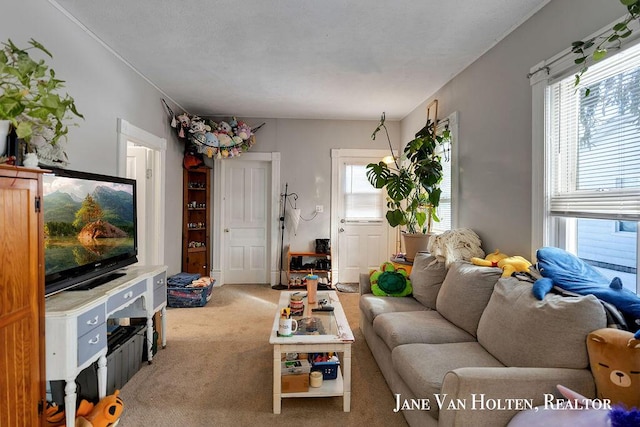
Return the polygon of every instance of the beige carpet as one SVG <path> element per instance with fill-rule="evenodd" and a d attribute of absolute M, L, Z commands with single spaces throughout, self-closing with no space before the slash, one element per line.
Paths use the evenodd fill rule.
<path fill-rule="evenodd" d="M 358 327 L 358 294 L 338 293 L 356 340 L 352 348 L 352 390 L 351 413 L 343 412 L 342 397 L 327 398 L 283 399 L 281 415 L 272 414 L 272 347 L 268 341 L 279 292 L 266 285 L 226 285 L 214 288 L 212 299 L 204 308 L 168 308 L 167 313 L 167 348 L 158 351 L 152 365 L 144 364 L 120 392 L 126 406 L 118 427 L 165 426 L 323 426 L 330 425 L 353 426 L 407 426 L 402 414 L 393 413 L 394 399 L 371 354 Z"/>

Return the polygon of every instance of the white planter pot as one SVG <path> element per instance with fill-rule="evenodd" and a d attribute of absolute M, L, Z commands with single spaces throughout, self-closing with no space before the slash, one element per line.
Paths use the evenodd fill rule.
<path fill-rule="evenodd" d="M 406 253 L 405 258 L 409 261 L 413 261 L 417 252 L 427 251 L 429 240 L 432 234 L 414 233 L 416 234 L 403 233 L 402 234 L 404 243 L 405 253 Z"/>
<path fill-rule="evenodd" d="M 11 124 L 10 120 L 0 120 L 0 156 L 6 155 L 8 146 L 7 141 L 10 130 Z"/>

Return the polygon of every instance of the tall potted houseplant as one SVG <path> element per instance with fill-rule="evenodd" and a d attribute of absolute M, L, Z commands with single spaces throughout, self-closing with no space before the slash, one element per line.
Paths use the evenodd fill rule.
<path fill-rule="evenodd" d="M 57 78 L 55 72 L 44 61 L 31 58 L 29 51 L 36 50 L 50 57 L 53 57 L 41 44 L 31 38 L 29 42 L 30 47 L 21 49 L 10 40 L 3 43 L 0 52 L 0 119 L 3 123 L 0 128 L 6 127 L 8 123 L 14 129 L 18 138 L 25 141 L 29 150 L 55 147 L 61 138 L 67 134 L 68 128 L 64 122 L 74 116 L 83 118 L 76 108 L 74 99 L 67 94 L 61 95 L 60 91 L 64 86 L 64 81 Z M 6 149 L 2 144 L 7 139 L 0 136 L 0 156 Z"/>
<path fill-rule="evenodd" d="M 388 164 L 383 161 L 367 164 L 367 178 L 374 187 L 380 189 L 385 188 L 387 195 L 387 208 L 386 219 L 390 226 L 395 227 L 400 226 L 405 227 L 404 238 L 407 259 L 412 260 L 417 250 L 424 250 L 430 236 L 433 221 L 439 221 L 437 214 L 441 193 L 439 185 L 443 177 L 441 158 L 438 149 L 442 144 L 450 141 L 450 132 L 446 128 L 439 136 L 436 132 L 436 124 L 429 119 L 426 124 L 405 147 L 401 157 Z M 391 150 L 391 144 L 383 113 L 379 124 L 372 136 L 373 140 L 379 131 L 384 130 Z M 413 245 L 407 242 L 420 238 L 420 243 Z M 417 246 L 414 250 L 410 246 Z"/>

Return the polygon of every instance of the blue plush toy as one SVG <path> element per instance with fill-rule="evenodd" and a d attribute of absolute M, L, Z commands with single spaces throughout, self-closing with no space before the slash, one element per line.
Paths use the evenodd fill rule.
<path fill-rule="evenodd" d="M 537 250 L 537 263 L 538 269 L 543 277 L 537 280 L 533 286 L 533 295 L 540 300 L 555 286 L 567 291 L 583 295 L 592 294 L 598 298 L 613 305 L 627 317 L 634 322 L 635 327 L 640 327 L 640 297 L 634 293 L 624 288 L 620 279 L 616 277 L 611 281 L 591 266 L 572 254 L 562 249 L 551 247 L 544 247 Z M 635 334 L 635 338 L 640 339 L 640 328 Z"/>

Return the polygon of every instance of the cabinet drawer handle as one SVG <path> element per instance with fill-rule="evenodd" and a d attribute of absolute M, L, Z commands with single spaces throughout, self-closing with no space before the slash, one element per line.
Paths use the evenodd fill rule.
<path fill-rule="evenodd" d="M 162 284 L 164 283 L 164 279 L 159 279 L 157 282 L 157 284 Z"/>
<path fill-rule="evenodd" d="M 99 333 L 98 335 L 88 341 L 89 344 L 94 345 L 98 343 L 99 343 L 100 339 Z"/>
<path fill-rule="evenodd" d="M 88 320 L 86 323 L 89 325 L 97 325 L 99 320 L 99 316 L 97 314 L 93 320 Z"/>
<path fill-rule="evenodd" d="M 133 295 L 133 291 L 128 291 L 130 292 L 125 293 L 123 296 L 124 299 L 128 299 L 132 297 Z"/>

